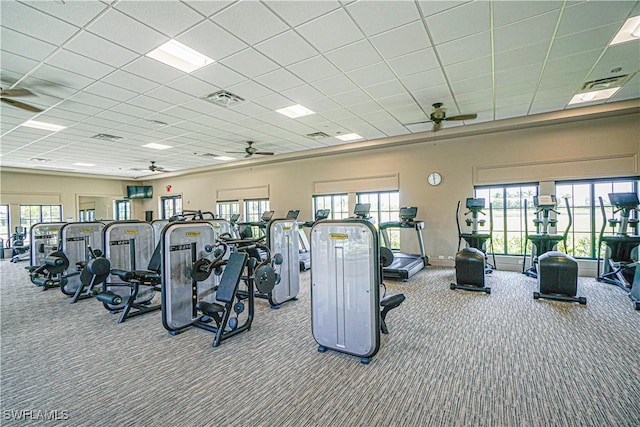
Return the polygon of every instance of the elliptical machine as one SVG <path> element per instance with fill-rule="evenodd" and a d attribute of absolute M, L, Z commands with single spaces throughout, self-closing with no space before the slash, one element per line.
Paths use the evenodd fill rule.
<path fill-rule="evenodd" d="M 638 250 L 640 243 L 640 235 L 638 235 L 638 218 L 633 218 L 631 213 L 639 210 L 639 201 L 637 193 L 609 193 L 610 204 L 614 207 L 614 215 L 619 213 L 619 218 L 607 219 L 602 197 L 599 198 L 603 219 L 603 223 L 600 233 L 598 247 L 597 280 L 603 282 L 616 285 L 627 291 L 634 304 L 636 309 L 640 309 L 640 283 L 635 277 L 637 276 Z M 618 231 L 611 235 L 604 235 L 607 224 Z M 604 261 L 600 256 L 603 242 L 606 246 L 604 253 Z M 630 226 L 635 231 L 631 234 L 627 233 Z"/>
<path fill-rule="evenodd" d="M 460 210 L 461 202 L 459 201 L 457 205 L 456 218 L 459 239 L 458 244 L 458 251 L 460 251 L 463 239 L 466 242 L 468 247 L 477 249 L 483 252 L 485 259 L 485 272 L 490 273 L 496 269 L 496 261 L 493 246 L 492 231 L 493 233 L 493 207 L 491 203 L 489 205 L 489 233 L 479 230 L 486 224 L 486 220 L 479 217 L 479 215 L 487 215 L 483 211 L 485 208 L 485 198 L 467 198 L 465 204 L 467 211 L 464 216 L 471 214 L 471 218 L 465 218 L 466 227 L 471 227 L 471 232 L 462 232 L 460 222 Z M 489 263 L 487 251 L 487 243 L 491 245 L 492 263 Z"/>
<path fill-rule="evenodd" d="M 567 250 L 567 239 L 569 231 L 572 225 L 572 215 L 569 203 L 568 198 L 564 198 L 568 216 L 568 224 L 563 235 L 549 233 L 549 227 L 555 227 L 558 219 L 550 217 L 550 213 L 561 214 L 555 209 L 557 205 L 557 200 L 555 195 L 541 195 L 533 197 L 534 205 L 536 208 L 536 217 L 533 221 L 536 228 L 536 234 L 528 234 L 527 201 L 524 201 L 525 223 L 525 230 L 526 240 L 532 241 L 532 248 L 531 259 L 529 268 L 526 268 L 527 253 L 525 241 L 525 249 L 523 257 L 523 274 L 533 278 L 538 278 L 538 257 L 550 251 L 556 251 L 560 241 L 564 244 L 565 253 Z"/>

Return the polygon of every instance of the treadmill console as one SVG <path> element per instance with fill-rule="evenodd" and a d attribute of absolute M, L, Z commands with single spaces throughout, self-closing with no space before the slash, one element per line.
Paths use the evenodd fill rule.
<path fill-rule="evenodd" d="M 235 224 L 238 220 L 240 216 L 240 214 L 236 213 L 235 214 L 231 214 L 230 218 L 230 222 L 231 224 Z"/>
<path fill-rule="evenodd" d="M 399 215 L 402 222 L 409 222 L 413 220 L 417 215 L 417 207 L 402 207 L 401 206 Z"/>
<path fill-rule="evenodd" d="M 625 209 L 625 208 L 632 209 L 636 208 L 640 203 L 637 193 L 610 193 L 608 194 L 611 205 L 616 206 L 614 207 Z"/>
<path fill-rule="evenodd" d="M 289 210 L 287 214 L 285 219 L 288 220 L 295 220 L 297 219 L 300 212 L 299 210 Z"/>
<path fill-rule="evenodd" d="M 485 208 L 485 199 L 483 198 L 467 198 L 466 201 L 466 208 L 472 211 L 479 211 Z"/>
<path fill-rule="evenodd" d="M 323 220 L 328 218 L 330 214 L 330 209 L 320 209 L 316 211 L 315 216 L 315 221 Z"/>
<path fill-rule="evenodd" d="M 357 218 L 361 218 L 365 219 L 369 217 L 370 210 L 371 204 L 369 203 L 357 203 L 355 206 L 354 213 Z"/>
<path fill-rule="evenodd" d="M 275 211 L 266 211 L 262 214 L 261 221 L 264 222 L 269 222 L 273 216 L 274 212 Z"/>
<path fill-rule="evenodd" d="M 543 209 L 552 209 L 556 207 L 557 203 L 556 196 L 554 195 L 541 195 L 539 196 L 533 196 L 534 205 L 538 208 Z"/>

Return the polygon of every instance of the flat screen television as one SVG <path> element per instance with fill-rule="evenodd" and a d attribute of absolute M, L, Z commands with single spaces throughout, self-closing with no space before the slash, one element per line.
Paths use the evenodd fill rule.
<path fill-rule="evenodd" d="M 127 199 L 147 199 L 153 197 L 153 186 L 135 186 L 129 185 L 131 186 L 127 186 Z"/>

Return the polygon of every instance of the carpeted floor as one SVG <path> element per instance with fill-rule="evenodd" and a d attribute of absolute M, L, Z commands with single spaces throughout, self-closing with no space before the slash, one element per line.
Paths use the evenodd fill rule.
<path fill-rule="evenodd" d="M 518 273 L 497 271 L 487 279 L 492 295 L 449 290 L 455 270 L 429 267 L 405 283 L 386 281 L 390 292 L 404 292 L 408 300 L 387 317 L 391 334 L 382 338 L 381 349 L 369 365 L 361 365 L 358 358 L 336 352 L 318 353 L 310 325 L 309 272 L 304 272 L 299 300 L 285 304 L 277 311 L 260 299 L 252 329 L 226 341 L 218 348 L 211 348 L 212 333 L 195 329 L 170 337 L 162 325 L 160 311 L 119 323 L 96 300 L 85 300 L 71 306 L 58 288 L 44 292 L 29 282 L 24 265 L 2 261 L 0 290 L 1 326 L 1 425 L 126 426 L 274 426 L 636 426 L 640 425 L 640 316 L 621 289 L 581 277 L 578 292 L 588 298 L 587 306 L 531 299 L 537 282 Z"/>

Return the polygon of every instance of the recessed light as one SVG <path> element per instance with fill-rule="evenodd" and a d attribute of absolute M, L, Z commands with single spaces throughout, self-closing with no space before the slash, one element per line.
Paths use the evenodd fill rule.
<path fill-rule="evenodd" d="M 88 163 L 87 163 L 78 162 L 73 164 L 76 166 L 91 167 L 96 166 L 96 164 Z"/>
<path fill-rule="evenodd" d="M 159 150 L 163 150 L 168 149 L 173 147 L 171 146 L 165 145 L 163 144 L 153 143 L 150 143 L 143 145 L 143 147 L 155 149 Z"/>
<path fill-rule="evenodd" d="M 33 120 L 28 120 L 20 125 L 23 126 L 33 128 L 55 132 L 66 129 L 66 126 L 57 125 Z"/>
<path fill-rule="evenodd" d="M 610 89 L 599 90 L 576 94 L 569 102 L 569 104 L 575 104 L 579 103 L 597 101 L 607 99 L 614 95 L 621 87 L 608 88 Z"/>
<path fill-rule="evenodd" d="M 226 161 L 235 160 L 235 158 L 227 156 L 215 156 L 214 158 L 217 160 Z"/>
<path fill-rule="evenodd" d="M 640 15 L 633 17 L 626 20 L 622 27 L 611 42 L 610 45 L 615 45 L 626 42 L 640 39 Z"/>
<path fill-rule="evenodd" d="M 149 57 L 185 72 L 189 73 L 201 68 L 214 62 L 214 60 L 175 40 L 171 40 L 145 55 Z"/>
<path fill-rule="evenodd" d="M 282 114 L 291 118 L 296 118 L 308 115 L 315 114 L 315 112 L 301 105 L 297 104 L 292 106 L 276 110 L 278 113 Z"/>
<path fill-rule="evenodd" d="M 335 137 L 343 141 L 347 142 L 363 139 L 363 137 L 355 133 L 349 133 L 351 134 L 338 135 Z"/>

